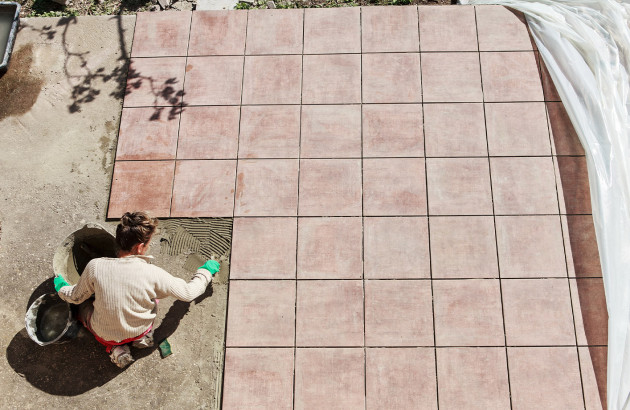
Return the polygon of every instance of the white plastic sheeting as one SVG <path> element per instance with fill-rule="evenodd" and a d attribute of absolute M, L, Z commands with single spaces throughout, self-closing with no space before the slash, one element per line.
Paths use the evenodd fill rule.
<path fill-rule="evenodd" d="M 499 4 L 524 12 L 541 56 L 545 63 L 586 153 L 594 222 L 601 262 L 609 317 L 607 385 L 607 409 L 630 409 L 630 114 L 629 86 L 630 60 L 630 4 L 628 0 L 499 0 L 495 1 L 473 0 L 459 2 L 465 4 Z"/>

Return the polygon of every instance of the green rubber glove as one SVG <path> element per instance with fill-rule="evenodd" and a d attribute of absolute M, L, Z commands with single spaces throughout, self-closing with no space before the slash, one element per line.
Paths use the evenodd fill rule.
<path fill-rule="evenodd" d="M 220 263 L 214 260 L 207 260 L 205 264 L 199 267 L 198 269 L 205 269 L 207 270 L 214 276 L 215 273 L 219 271 L 220 267 Z"/>
<path fill-rule="evenodd" d="M 70 286 L 65 280 L 63 277 L 59 276 L 55 276 L 54 281 L 54 288 L 56 292 L 59 292 L 60 289 L 65 286 Z"/>

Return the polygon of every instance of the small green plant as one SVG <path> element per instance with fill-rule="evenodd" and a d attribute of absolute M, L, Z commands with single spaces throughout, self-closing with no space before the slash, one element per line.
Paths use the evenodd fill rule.
<path fill-rule="evenodd" d="M 235 7 L 235 9 L 241 10 L 245 9 L 249 9 L 252 8 L 250 3 L 246 2 L 238 2 Z"/>

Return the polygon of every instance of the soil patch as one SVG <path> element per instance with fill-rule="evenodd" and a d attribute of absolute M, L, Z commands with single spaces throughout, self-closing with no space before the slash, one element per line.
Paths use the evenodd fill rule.
<path fill-rule="evenodd" d="M 0 94 L 2 101 L 0 105 L 0 120 L 12 116 L 19 116 L 28 112 L 35 103 L 42 89 L 44 82 L 42 78 L 34 76 L 31 72 L 31 66 L 33 63 L 33 44 L 27 44 L 13 53 L 10 62 L 7 73 L 0 78 Z"/>

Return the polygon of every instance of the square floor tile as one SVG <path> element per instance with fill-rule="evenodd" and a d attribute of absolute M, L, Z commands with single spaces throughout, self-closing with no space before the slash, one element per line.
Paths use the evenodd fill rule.
<path fill-rule="evenodd" d="M 577 353 L 575 347 L 513 347 L 508 349 L 509 370 L 513 409 L 538 409 L 542 408 L 555 409 L 575 409 L 584 407 Z"/>
<path fill-rule="evenodd" d="M 303 105 L 301 123 L 301 158 L 316 158 L 361 157 L 361 105 Z"/>
<path fill-rule="evenodd" d="M 364 332 L 363 299 L 363 282 L 359 280 L 311 280 L 297 282 L 297 290 L 296 346 L 363 346 Z"/>
<path fill-rule="evenodd" d="M 422 76 L 423 98 L 425 102 L 483 102 L 483 97 L 479 65 L 479 54 L 475 52 L 451 52 L 449 53 L 423 53 L 421 57 L 422 62 Z"/>
<path fill-rule="evenodd" d="M 542 58 L 539 54 L 537 54 L 539 63 L 542 83 L 544 96 L 546 101 L 553 101 L 560 102 L 561 100 L 557 90 L 545 63 Z"/>
<path fill-rule="evenodd" d="M 352 218 L 300 218 L 298 222 L 298 241 L 297 274 L 298 279 L 361 279 L 363 275 L 362 222 L 360 217 Z"/>
<path fill-rule="evenodd" d="M 543 96 L 541 82 L 533 52 L 482 52 L 480 56 L 483 82 L 484 99 L 488 102 L 533 101 L 543 101 Z"/>
<path fill-rule="evenodd" d="M 485 104 L 489 155 L 494 156 L 542 156 L 551 154 L 550 142 L 544 103 L 533 102 L 535 103 L 495 103 Z"/>
<path fill-rule="evenodd" d="M 426 215 L 426 199 L 424 158 L 403 158 L 397 159 L 383 158 L 381 159 L 364 159 L 363 164 L 364 215 L 377 216 L 392 215 L 396 216 L 409 215 Z"/>
<path fill-rule="evenodd" d="M 295 216 L 297 212 L 298 190 L 298 160 L 284 159 L 269 159 L 265 160 L 239 160 L 237 173 L 235 207 L 235 216 Z"/>
<path fill-rule="evenodd" d="M 475 6 L 478 31 L 479 51 L 506 51 L 529 50 L 533 49 L 528 30 L 528 26 L 522 13 L 500 6 L 491 5 L 487 6 L 482 5 L 480 6 Z"/>
<path fill-rule="evenodd" d="M 295 304 L 296 290 L 295 281 L 231 281 L 229 291 L 229 302 L 226 341 L 226 346 L 293 346 L 295 334 Z"/>
<path fill-rule="evenodd" d="M 186 107 L 182 110 L 177 151 L 177 159 L 233 159 L 237 157 L 239 125 L 240 110 L 238 106 L 207 106 L 202 107 Z"/>
<path fill-rule="evenodd" d="M 299 158 L 300 124 L 300 106 L 292 105 L 290 106 L 242 106 L 241 111 L 240 135 L 239 144 L 239 158 Z"/>
<path fill-rule="evenodd" d="M 245 40 L 247 21 L 247 11 L 243 10 L 198 10 L 193 13 L 192 19 L 188 53 L 189 56 L 205 55 L 240 55 L 244 54 L 245 46 Z"/>
<path fill-rule="evenodd" d="M 418 53 L 404 53 L 400 54 L 362 54 L 362 75 L 363 103 L 389 103 L 422 102 L 422 96 L 420 74 L 420 59 Z"/>
<path fill-rule="evenodd" d="M 575 345 L 575 337 L 568 284 L 566 279 L 503 279 L 502 287 L 506 337 L 508 345 Z"/>
<path fill-rule="evenodd" d="M 433 349 L 425 348 L 371 348 L 366 350 L 366 409 L 437 409 L 436 400 L 437 396 L 435 366 L 435 358 Z"/>
<path fill-rule="evenodd" d="M 233 244 L 231 256 L 230 279 L 296 279 L 296 262 L 297 218 L 235 218 L 233 226 Z"/>
<path fill-rule="evenodd" d="M 561 213 L 572 214 L 592 214 L 590 190 L 586 157 L 560 157 L 555 158 L 559 175 L 558 187 L 560 200 L 560 209 Z"/>
<path fill-rule="evenodd" d="M 324 409 L 365 409 L 365 359 L 363 349 L 343 348 L 325 349 L 317 348 L 307 349 L 297 348 L 295 359 L 295 402 L 293 407 L 297 410 L 319 408 Z"/>
<path fill-rule="evenodd" d="M 116 161 L 114 169 L 109 203 L 108 218 L 120 218 L 125 212 L 139 209 L 147 211 L 154 217 L 166 217 L 170 216 L 171 196 L 175 161 Z"/>
<path fill-rule="evenodd" d="M 191 23 L 191 11 L 168 11 L 160 13 L 144 12 L 137 13 L 132 48 L 132 57 L 186 56 L 187 53 L 189 34 Z"/>
<path fill-rule="evenodd" d="M 171 212 L 171 217 L 232 217 L 234 206 L 234 194 L 236 167 L 236 160 L 195 160 L 193 161 L 178 161 L 176 165 Z"/>
<path fill-rule="evenodd" d="M 575 322 L 577 341 L 579 345 L 608 345 L 608 314 L 605 296 L 604 284 L 602 278 L 579 278 L 570 280 L 571 293 Z"/>
<path fill-rule="evenodd" d="M 423 124 L 422 106 L 418 104 L 393 104 L 389 105 L 363 105 L 363 157 L 424 157 Z"/>
<path fill-rule="evenodd" d="M 561 102 L 547 102 L 546 105 L 549 116 L 549 122 L 552 135 L 554 153 L 558 155 L 584 155 L 585 152 L 570 119 L 566 110 Z"/>
<path fill-rule="evenodd" d="M 182 102 L 184 76 L 186 65 L 186 57 L 164 57 L 160 58 L 131 58 L 128 72 L 124 102 L 124 107 L 151 106 L 181 106 Z"/>
<path fill-rule="evenodd" d="M 568 268 L 570 277 L 601 277 L 602 273 L 598 248 L 592 215 L 568 215 L 561 217 L 563 221 L 564 237 Z"/>
<path fill-rule="evenodd" d="M 335 159 L 309 159 L 300 161 L 299 192 L 299 216 L 362 216 L 361 160 Z"/>
<path fill-rule="evenodd" d="M 174 159 L 176 155 L 179 123 L 179 115 L 156 115 L 156 108 L 124 108 L 122 112 L 116 154 L 116 160 L 151 160 Z"/>
<path fill-rule="evenodd" d="M 505 349 L 493 347 L 475 347 L 473 348 L 441 348 L 436 350 L 437 360 L 437 369 L 439 385 L 439 400 L 440 408 L 449 409 L 505 409 L 510 408 L 510 397 L 507 366 Z"/>
<path fill-rule="evenodd" d="M 303 79 L 302 102 L 306 104 L 328 104 L 361 103 L 361 56 L 357 54 L 336 54 L 334 55 L 305 55 L 303 59 Z"/>
<path fill-rule="evenodd" d="M 372 279 L 417 279 L 430 277 L 429 254 L 429 238 L 426 217 L 366 217 L 364 221 L 364 277 Z"/>
<path fill-rule="evenodd" d="M 289 56 L 264 56 L 246 57 L 243 85 L 243 104 L 299 104 L 301 100 L 302 57 L 295 55 Z"/>
<path fill-rule="evenodd" d="M 293 409 L 293 386 L 294 348 L 226 348 L 223 398 L 223 408 L 227 409 L 246 408 L 260 408 Z"/>
<path fill-rule="evenodd" d="M 249 15 L 247 31 L 246 54 L 302 54 L 303 24 L 303 10 L 299 9 L 279 10 L 258 10 L 248 10 Z"/>
<path fill-rule="evenodd" d="M 492 177 L 492 182 L 495 210 L 496 214 L 551 214 L 558 213 L 558 205 L 556 191 L 556 185 L 552 160 L 550 157 L 510 158 L 490 158 Z"/>
<path fill-rule="evenodd" d="M 187 61 L 186 72 L 186 83 L 184 97 L 184 102 L 188 105 L 238 105 L 241 101 L 241 91 L 243 71 L 243 57 L 237 56 L 214 56 L 210 57 L 189 57 Z"/>
<path fill-rule="evenodd" d="M 365 282 L 365 346 L 433 346 L 433 328 L 431 286 L 430 281 L 407 280 L 370 280 Z"/>
<path fill-rule="evenodd" d="M 578 347 L 583 387 L 586 405 L 586 409 L 590 410 L 600 409 L 606 409 L 607 397 L 607 347 L 604 346 Z"/>
<path fill-rule="evenodd" d="M 422 52 L 431 51 L 477 51 L 477 37 L 474 7 L 453 7 L 431 6 L 424 5 L 418 8 L 420 33 L 420 48 Z"/>
<path fill-rule="evenodd" d="M 498 277 L 497 253 L 495 239 L 495 230 L 493 216 L 467 217 L 433 217 L 429 218 L 431 234 L 431 262 L 433 278 L 494 278 Z"/>
<path fill-rule="evenodd" d="M 434 281 L 433 285 L 436 346 L 504 346 L 504 336 L 501 303 L 501 296 L 499 280 L 487 279 L 470 279 L 466 280 L 452 280 Z"/>
<path fill-rule="evenodd" d="M 375 52 L 406 52 L 419 50 L 418 25 L 418 14 L 416 6 L 397 7 L 375 6 L 361 8 L 362 18 L 362 50 L 364 53 Z"/>
<path fill-rule="evenodd" d="M 488 162 L 487 158 L 427 158 L 427 182 L 429 209 L 429 215 L 489 215 L 493 214 Z"/>
<path fill-rule="evenodd" d="M 501 273 L 501 278 L 550 277 L 566 277 L 567 274 L 560 218 L 556 216 L 496 216 L 497 243 Z"/>
<path fill-rule="evenodd" d="M 361 53 L 361 41 L 360 8 L 349 7 L 345 8 L 337 8 L 305 9 L 304 24 L 304 54 L 347 53 Z"/>
<path fill-rule="evenodd" d="M 477 103 L 459 103 L 457 104 L 425 104 L 424 109 L 424 125 L 427 156 L 432 157 L 486 156 L 488 155 L 483 104 Z"/>

